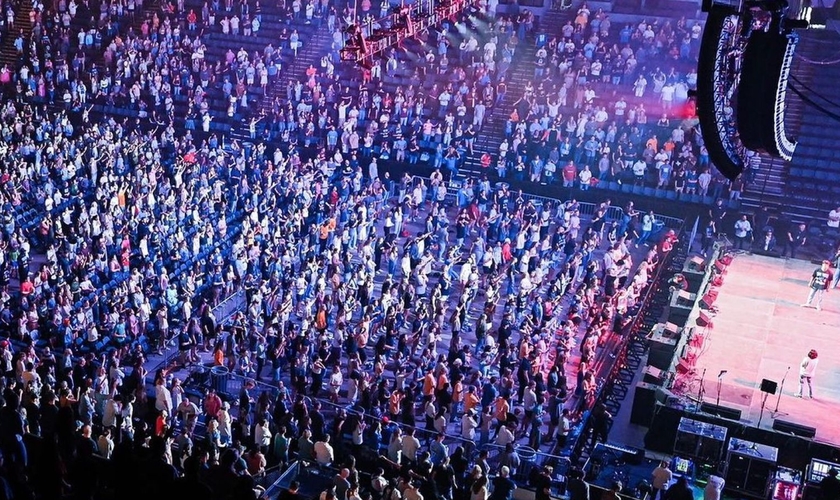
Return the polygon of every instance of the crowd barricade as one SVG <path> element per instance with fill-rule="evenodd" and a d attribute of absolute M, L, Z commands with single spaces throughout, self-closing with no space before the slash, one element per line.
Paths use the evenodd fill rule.
<path fill-rule="evenodd" d="M 656 233 L 665 228 L 673 230 L 678 233 L 682 230 L 684 221 L 680 218 L 655 214 L 656 220 L 654 231 Z M 457 199 L 458 190 L 463 186 L 463 182 L 459 180 L 452 180 L 447 185 L 447 202 Z M 553 203 L 566 203 L 572 200 L 564 200 L 535 195 L 524 192 L 522 193 L 523 199 L 537 201 L 541 204 L 551 201 Z M 577 203 L 581 215 L 588 216 L 594 215 L 599 205 L 594 203 L 584 202 L 578 202 Z M 608 220 L 620 220 L 623 214 L 623 208 L 615 206 L 609 206 L 606 215 Z M 430 182 L 430 177 L 418 176 L 414 176 L 415 179 L 423 179 L 428 186 Z M 493 190 L 499 189 L 501 183 L 497 183 L 493 186 Z"/>

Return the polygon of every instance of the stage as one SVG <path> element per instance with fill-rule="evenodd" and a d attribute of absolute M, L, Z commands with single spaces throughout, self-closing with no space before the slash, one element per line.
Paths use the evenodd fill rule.
<path fill-rule="evenodd" d="M 727 269 L 714 306 L 718 310 L 709 328 L 698 327 L 696 332 L 707 336 L 698 350 L 693 372 L 677 374 L 673 388 L 683 396 L 697 397 L 700 387 L 700 378 L 704 379 L 706 403 L 715 403 L 718 397 L 718 376 L 725 369 L 725 374 L 720 379 L 720 405 L 742 410 L 742 422 L 752 426 L 758 425 L 762 403 L 761 380 L 767 379 L 784 385 L 776 413 L 778 395 L 768 395 L 761 423 L 762 428 L 770 429 L 775 418 L 816 428 L 816 440 L 840 445 L 840 428 L 834 420 L 840 409 L 840 289 L 825 294 L 821 311 L 801 306 L 807 297 L 810 275 L 819 266 L 807 261 L 741 254 L 736 256 Z M 819 352 L 819 361 L 813 382 L 814 399 L 799 399 L 794 396 L 798 388 L 799 364 L 811 348 Z"/>

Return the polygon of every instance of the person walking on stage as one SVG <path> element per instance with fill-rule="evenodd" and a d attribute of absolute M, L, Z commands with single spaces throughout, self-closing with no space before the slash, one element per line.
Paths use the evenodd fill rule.
<path fill-rule="evenodd" d="M 820 312 L 823 296 L 828 291 L 829 285 L 832 281 L 832 273 L 830 270 L 830 261 L 824 260 L 819 268 L 814 271 L 809 283 L 809 294 L 806 301 L 802 307 L 814 307 Z M 815 299 L 817 304 L 812 305 Z"/>
<path fill-rule="evenodd" d="M 812 382 L 818 362 L 818 354 L 816 350 L 812 349 L 803 359 L 800 365 L 800 371 L 799 369 L 800 378 L 798 390 L 795 396 L 798 397 L 803 397 L 803 387 L 807 384 L 809 398 L 813 398 Z"/>

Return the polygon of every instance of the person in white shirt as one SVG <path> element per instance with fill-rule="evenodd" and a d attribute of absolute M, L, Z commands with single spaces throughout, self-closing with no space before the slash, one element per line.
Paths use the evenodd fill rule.
<path fill-rule="evenodd" d="M 706 486 L 704 489 L 704 500 L 720 500 L 721 493 L 725 485 L 725 480 L 721 477 L 714 475 L 710 475 Z"/>
<path fill-rule="evenodd" d="M 589 189 L 592 177 L 592 174 L 590 170 L 588 165 L 585 165 L 583 170 L 579 174 L 580 185 L 580 189 L 585 191 Z"/>
<path fill-rule="evenodd" d="M 461 427 L 462 431 L 461 436 L 464 440 L 473 441 L 476 435 L 475 431 L 478 427 L 478 424 L 474 416 L 475 414 L 473 410 L 470 410 L 462 419 L 461 423 Z"/>
<path fill-rule="evenodd" d="M 330 438 L 328 434 L 324 436 L 324 440 L 316 442 L 314 446 L 315 459 L 320 465 L 327 466 L 333 462 L 334 458 L 334 452 L 333 447 L 329 444 Z"/>
<path fill-rule="evenodd" d="M 260 447 L 260 451 L 264 453 L 267 451 L 271 443 L 272 434 L 269 428 L 267 419 L 262 419 L 255 428 L 254 439 L 255 444 Z M 317 448 L 317 443 L 316 444 L 316 450 Z"/>
<path fill-rule="evenodd" d="M 417 452 L 420 447 L 420 442 L 414 435 L 414 429 L 409 429 L 406 434 L 402 438 L 402 454 L 408 461 L 415 462 L 417 458 Z"/>
<path fill-rule="evenodd" d="M 644 185 L 647 166 L 645 162 L 641 158 L 632 164 L 632 171 L 634 175 L 635 181 L 635 185 Z"/>
<path fill-rule="evenodd" d="M 803 392 L 803 387 L 807 384 L 808 394 L 808 398 L 813 398 L 812 382 L 818 362 L 818 353 L 816 350 L 812 349 L 803 359 L 800 364 L 799 374 L 800 378 L 798 389 L 795 395 L 797 397 L 804 397 Z"/>
<path fill-rule="evenodd" d="M 28 360 L 25 364 L 25 369 L 22 374 L 21 377 L 25 386 L 29 388 L 36 393 L 40 393 L 42 386 L 42 382 L 39 374 L 35 371 L 34 364 Z"/>
<path fill-rule="evenodd" d="M 653 211 L 651 211 L 644 215 L 642 219 L 641 235 L 639 237 L 636 243 L 636 247 L 638 247 L 646 244 L 653 231 L 655 220 L 655 215 Z"/>
<path fill-rule="evenodd" d="M 134 432 L 133 425 L 133 405 L 136 397 L 132 394 L 130 394 L 126 397 L 126 401 L 122 405 L 120 411 L 122 422 L 121 428 L 124 436 L 128 437 L 128 439 L 133 439 Z"/>
<path fill-rule="evenodd" d="M 343 384 L 343 376 L 340 370 L 339 365 L 334 365 L 329 379 L 330 395 L 332 401 L 336 403 L 338 402 L 339 393 Z"/>
<path fill-rule="evenodd" d="M 106 402 L 104 408 L 102 419 L 102 424 L 104 428 L 112 427 L 116 427 L 117 423 L 117 415 L 119 415 L 121 410 L 121 395 L 111 395 Z"/>
<path fill-rule="evenodd" d="M 672 105 L 676 88 L 673 84 L 667 84 L 661 88 L 660 99 L 665 110 L 670 110 L 672 107 Z"/>
<path fill-rule="evenodd" d="M 515 441 L 515 437 L 513 433 L 506 424 L 505 426 L 502 426 L 496 438 L 496 444 L 502 446 Z"/>
<path fill-rule="evenodd" d="M 654 469 L 652 473 L 652 485 L 653 491 L 651 495 L 651 500 L 657 500 L 657 495 L 661 498 L 663 497 L 673 477 L 672 473 L 669 469 L 669 462 L 665 460 L 662 460 L 657 468 Z"/>
<path fill-rule="evenodd" d="M 111 428 L 105 428 L 102 433 L 97 440 L 98 454 L 105 459 L 110 459 L 114 449 L 114 442 L 111 436 Z"/>
<path fill-rule="evenodd" d="M 838 207 L 830 211 L 828 215 L 828 219 L 827 224 L 829 228 L 837 229 L 840 228 L 840 207 Z"/>
<path fill-rule="evenodd" d="M 169 415 L 173 415 L 172 400 L 170 391 L 165 385 L 165 379 L 161 378 L 157 380 L 155 388 L 155 409 L 159 412 L 166 411 Z"/>

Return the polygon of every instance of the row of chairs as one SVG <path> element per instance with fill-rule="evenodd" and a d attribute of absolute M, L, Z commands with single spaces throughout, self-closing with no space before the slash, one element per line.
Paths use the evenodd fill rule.
<path fill-rule="evenodd" d="M 595 188 L 604 189 L 625 193 L 670 200 L 680 201 L 697 204 L 712 205 L 715 201 L 715 197 L 693 193 L 679 193 L 673 190 L 669 190 L 612 181 L 608 182 L 599 182 Z M 741 203 L 737 200 L 729 199 L 727 202 L 729 208 L 739 208 Z"/>
<path fill-rule="evenodd" d="M 835 167 L 829 160 L 816 160 L 814 163 L 806 167 L 791 166 L 789 174 L 792 179 L 800 178 L 803 179 L 813 179 L 825 181 L 840 181 L 840 168 Z"/>

